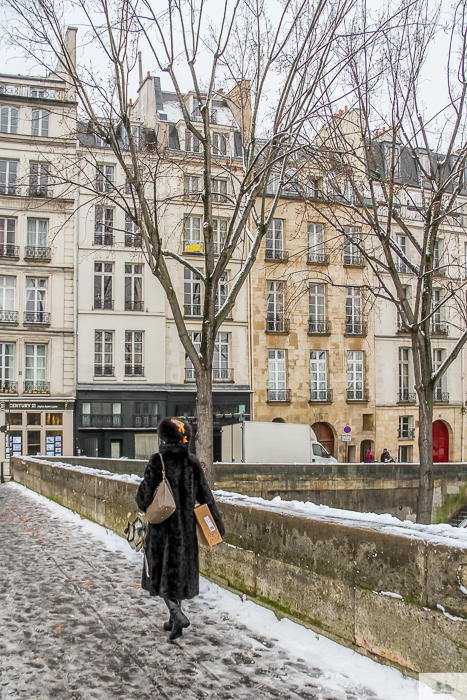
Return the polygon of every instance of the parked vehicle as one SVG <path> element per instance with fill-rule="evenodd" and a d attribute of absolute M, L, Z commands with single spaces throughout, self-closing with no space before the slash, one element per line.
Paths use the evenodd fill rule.
<path fill-rule="evenodd" d="M 222 427 L 222 462 L 266 463 L 338 463 L 317 440 L 314 432 L 308 424 L 296 424 L 272 422 L 247 421 Z"/>

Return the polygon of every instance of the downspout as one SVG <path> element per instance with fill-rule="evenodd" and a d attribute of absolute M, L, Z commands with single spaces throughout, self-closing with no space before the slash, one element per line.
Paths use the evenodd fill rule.
<path fill-rule="evenodd" d="M 462 400 L 461 417 L 461 462 L 464 462 L 464 436 L 465 414 L 466 409 L 465 404 L 464 381 L 464 347 L 461 350 L 461 389 L 462 395 L 461 402 Z"/>
<path fill-rule="evenodd" d="M 250 352 L 249 363 L 250 385 L 252 393 L 250 395 L 250 420 L 254 420 L 254 396 L 255 388 L 254 384 L 253 345 L 252 313 L 252 303 L 253 299 L 252 288 L 252 273 L 251 270 L 248 276 L 248 319 Z"/>
<path fill-rule="evenodd" d="M 75 395 L 74 428 L 74 453 L 77 454 L 78 448 L 78 442 L 77 425 L 78 421 L 77 408 L 78 410 L 77 399 L 78 369 L 78 334 L 79 316 L 78 312 L 79 300 L 79 272 L 78 274 L 79 260 L 80 222 L 80 174 L 78 171 L 77 203 L 77 207 L 75 213 L 76 250 L 75 276 L 74 274 L 75 282 L 74 288 L 75 290 L 75 297 L 74 301 L 75 309 Z M 79 158 L 80 156 L 79 150 L 77 154 Z"/>

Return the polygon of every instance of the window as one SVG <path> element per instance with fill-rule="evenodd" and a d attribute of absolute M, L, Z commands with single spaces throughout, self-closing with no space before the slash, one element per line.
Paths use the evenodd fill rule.
<path fill-rule="evenodd" d="M 347 351 L 347 400 L 364 400 L 365 396 L 364 385 L 364 367 L 363 365 L 364 355 L 363 351 Z"/>
<path fill-rule="evenodd" d="M 432 293 L 432 333 L 447 335 L 447 325 L 444 321 L 443 291 L 442 289 L 441 289 L 435 289 Z"/>
<path fill-rule="evenodd" d="M 184 220 L 184 251 L 196 251 L 203 252 L 203 249 L 200 236 L 201 236 L 201 221 L 200 217 L 192 216 L 186 216 Z"/>
<path fill-rule="evenodd" d="M 113 331 L 95 331 L 94 365 L 94 376 L 114 376 L 113 357 Z"/>
<path fill-rule="evenodd" d="M 121 427 L 122 423 L 121 408 L 121 403 L 101 402 L 84 402 L 82 405 L 81 423 L 83 427 L 89 426 L 92 427 Z"/>
<path fill-rule="evenodd" d="M 16 278 L 13 276 L 0 276 L 0 320 L 6 320 L 6 316 L 3 312 L 12 312 L 15 308 L 15 296 Z"/>
<path fill-rule="evenodd" d="M 112 192 L 114 185 L 114 166 L 108 165 L 96 165 L 96 178 L 95 185 L 97 192 Z"/>
<path fill-rule="evenodd" d="M 14 195 L 19 193 L 17 186 L 18 162 L 14 161 L 0 160 L 0 194 Z"/>
<path fill-rule="evenodd" d="M 217 133 L 213 133 L 212 138 L 213 154 L 218 155 L 227 155 L 227 137 L 223 134 Z"/>
<path fill-rule="evenodd" d="M 398 463 L 408 463 L 412 462 L 412 445 L 399 445 L 398 454 Z"/>
<path fill-rule="evenodd" d="M 408 237 L 401 235 L 397 235 L 396 240 L 397 240 L 397 244 L 404 255 L 408 259 L 410 259 Z M 396 263 L 396 267 L 398 272 L 403 274 L 407 274 L 411 271 L 408 266 L 401 257 L 398 256 Z"/>
<path fill-rule="evenodd" d="M 344 265 L 361 265 L 361 256 L 359 248 L 361 240 L 360 239 L 360 231 L 358 228 L 350 227 L 344 227 L 345 238 L 344 243 Z"/>
<path fill-rule="evenodd" d="M 426 179 L 430 177 L 431 173 L 430 158 L 428 153 L 419 153 L 418 155 L 421 174 L 421 179 L 425 178 Z"/>
<path fill-rule="evenodd" d="M 224 219 L 214 219 L 212 223 L 213 225 L 214 254 L 220 254 L 224 248 L 226 240 L 228 228 L 228 220 Z"/>
<path fill-rule="evenodd" d="M 195 153 L 200 153 L 201 149 L 201 144 L 198 138 L 196 138 L 190 131 L 185 131 L 185 151 Z"/>
<path fill-rule="evenodd" d="M 47 247 L 48 220 L 46 219 L 27 219 L 27 246 L 35 248 Z"/>
<path fill-rule="evenodd" d="M 399 178 L 401 171 L 401 146 L 397 144 L 384 143 L 384 148 L 385 168 L 387 177 L 392 177 L 392 173 L 394 178 Z"/>
<path fill-rule="evenodd" d="M 308 181 L 306 191 L 308 197 L 312 199 L 319 199 L 320 195 L 319 188 L 319 181 L 315 179 L 312 179 Z"/>
<path fill-rule="evenodd" d="M 325 310 L 325 284 L 317 284 L 313 285 L 309 285 L 309 333 L 322 333 L 326 332 L 326 325 L 325 321 L 326 317 Z"/>
<path fill-rule="evenodd" d="M 134 447 L 135 459 L 147 460 L 154 454 L 158 452 L 159 446 L 159 439 L 156 433 L 135 433 L 134 438 Z M 157 427 L 157 415 L 155 420 L 148 427 Z M 148 417 L 151 419 L 154 417 L 150 416 Z M 145 418 L 143 415 L 141 418 Z M 135 427 L 138 427 L 135 423 Z M 144 425 L 140 427 L 146 427 Z"/>
<path fill-rule="evenodd" d="M 434 401 L 449 401 L 449 396 L 446 391 L 447 378 L 445 373 L 436 384 L 435 388 Z M 440 368 L 443 363 L 445 359 L 445 349 L 433 349 L 433 371 L 436 372 Z"/>
<path fill-rule="evenodd" d="M 45 381 L 46 375 L 46 348 L 45 344 L 26 344 L 25 349 L 25 392 L 36 392 L 34 391 L 43 392 L 47 390 L 47 386 Z"/>
<path fill-rule="evenodd" d="M 114 213 L 113 208 L 95 207 L 94 245 L 113 245 L 114 240 L 113 231 Z"/>
<path fill-rule="evenodd" d="M 127 212 L 125 212 L 125 247 L 142 247 L 142 239 L 140 230 L 139 226 L 135 223 Z"/>
<path fill-rule="evenodd" d="M 280 173 L 271 173 L 268 179 L 266 187 L 266 194 L 277 194 L 280 184 Z"/>
<path fill-rule="evenodd" d="M 464 277 L 467 277 L 467 242 L 465 242 L 464 245 Z"/>
<path fill-rule="evenodd" d="M 324 228 L 322 224 L 308 223 L 307 229 L 308 235 L 308 262 L 313 262 L 320 263 L 325 262 L 324 237 Z"/>
<path fill-rule="evenodd" d="M 29 186 L 29 196 L 47 197 L 51 194 L 49 190 L 49 164 L 45 163 L 30 163 Z"/>
<path fill-rule="evenodd" d="M 18 124 L 19 112 L 18 108 L 6 105 L 2 105 L 0 112 L 0 132 L 5 133 L 18 134 Z"/>
<path fill-rule="evenodd" d="M 411 352 L 410 348 L 399 348 L 399 402 L 410 402 L 415 401 L 415 396 L 411 388 Z"/>
<path fill-rule="evenodd" d="M 104 263 L 94 262 L 94 309 L 113 309 L 112 287 L 113 263 Z"/>
<path fill-rule="evenodd" d="M 61 413 L 47 413 L 46 416 L 46 425 L 49 426 L 59 426 L 63 425 L 63 414 Z"/>
<path fill-rule="evenodd" d="M 157 402 L 151 401 L 142 402 L 138 401 L 134 403 L 134 427 L 157 427 L 159 411 L 159 406 Z"/>
<path fill-rule="evenodd" d="M 266 259 L 281 260 L 284 258 L 283 243 L 283 220 L 273 219 L 269 225 L 266 235 Z"/>
<path fill-rule="evenodd" d="M 47 303 L 47 279 L 39 278 L 26 278 L 26 304 L 25 323 L 48 323 L 48 314 L 46 313 Z"/>
<path fill-rule="evenodd" d="M 228 272 L 224 271 L 221 276 L 218 283 L 216 296 L 215 303 L 215 313 L 217 314 L 222 307 L 226 301 L 229 293 Z"/>
<path fill-rule="evenodd" d="M 443 241 L 439 239 L 435 241 L 434 250 L 433 269 L 436 274 L 440 275 L 444 275 L 445 273 L 443 261 Z"/>
<path fill-rule="evenodd" d="M 0 392 L 9 392 L 16 389 L 16 382 L 13 382 L 14 376 L 14 343 L 0 343 Z"/>
<path fill-rule="evenodd" d="M 201 316 L 201 282 L 199 277 L 195 273 L 184 267 L 184 314 L 187 316 Z"/>
<path fill-rule="evenodd" d="M 266 330 L 270 332 L 283 332 L 286 330 L 285 325 L 284 311 L 285 303 L 285 287 L 284 282 L 278 281 L 267 281 L 267 309 Z"/>
<path fill-rule="evenodd" d="M 8 459 L 12 456 L 20 456 L 22 453 L 22 431 L 10 431 L 8 435 L 5 436 L 6 442 L 6 458 Z"/>
<path fill-rule="evenodd" d="M 125 186 L 125 194 L 130 195 L 135 195 L 136 197 L 136 189 L 134 186 L 135 179 L 133 178 L 129 178 L 127 175 Z M 142 168 L 138 168 L 138 178 L 141 183 L 143 179 L 143 170 Z"/>
<path fill-rule="evenodd" d="M 15 245 L 16 237 L 16 219 L 12 218 L 0 218 L 0 257 L 18 257 L 18 250 Z"/>
<path fill-rule="evenodd" d="M 212 180 L 212 184 L 213 202 L 227 202 L 227 180 L 223 179 L 216 178 Z"/>
<path fill-rule="evenodd" d="M 142 297 L 143 268 L 142 264 L 131 264 L 125 263 L 125 310 L 139 311 L 143 311 L 144 303 Z"/>
<path fill-rule="evenodd" d="M 198 176 L 190 175 L 184 175 L 184 192 L 185 196 L 197 198 L 200 193 L 200 185 L 199 183 L 200 179 Z"/>
<path fill-rule="evenodd" d="M 413 420 L 413 416 L 399 416 L 399 428 L 398 435 L 399 439 L 414 439 L 415 435 L 414 436 Z"/>
<path fill-rule="evenodd" d="M 46 433 L 46 456 L 62 456 L 62 446 L 63 432 L 59 430 L 47 430 Z"/>
<path fill-rule="evenodd" d="M 49 119 L 50 115 L 47 110 L 40 109 L 36 109 L 32 111 L 32 126 L 31 135 L 34 136 L 49 137 Z"/>
<path fill-rule="evenodd" d="M 288 394 L 286 386 L 286 371 L 285 350 L 268 350 L 268 400 L 284 402 L 288 400 Z"/>
<path fill-rule="evenodd" d="M 94 136 L 95 142 L 95 146 L 99 148 L 110 148 L 110 143 L 109 143 L 102 137 L 99 134 L 95 133 Z"/>
<path fill-rule="evenodd" d="M 353 334 L 362 335 L 364 331 L 362 317 L 362 301 L 361 290 L 359 287 L 349 286 L 346 292 L 346 333 Z"/>
<path fill-rule="evenodd" d="M 142 337 L 143 335 L 141 331 L 125 331 L 125 376 L 141 376 L 144 374 L 142 358 Z"/>
<path fill-rule="evenodd" d="M 310 387 L 310 401 L 325 401 L 328 399 L 327 384 L 327 360 L 326 351 L 316 350 L 310 350 L 310 376 L 311 380 Z"/>
<path fill-rule="evenodd" d="M 403 291 L 405 295 L 405 297 L 409 304 L 410 304 L 411 298 L 411 287 L 409 286 L 403 286 Z M 404 323 L 402 315 L 400 311 L 398 311 L 397 314 L 397 326 L 399 330 L 404 328 Z"/>
<path fill-rule="evenodd" d="M 26 418 L 26 422 L 27 426 L 40 426 L 41 424 L 41 413 L 32 413 L 28 412 Z"/>
<path fill-rule="evenodd" d="M 193 365 L 187 354 L 185 354 L 185 381 L 194 381 L 196 377 L 195 376 L 195 370 Z M 199 353 L 201 345 L 201 332 L 189 332 L 188 334 L 194 346 L 195 350 Z"/>
<path fill-rule="evenodd" d="M 229 334 L 220 332 L 216 335 L 214 347 L 213 364 L 213 381 L 231 381 L 231 370 L 229 367 Z"/>

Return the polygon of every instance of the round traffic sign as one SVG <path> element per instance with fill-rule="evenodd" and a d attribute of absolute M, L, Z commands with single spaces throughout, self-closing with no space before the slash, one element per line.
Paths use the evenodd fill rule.
<path fill-rule="evenodd" d="M 351 433 L 351 427 L 349 426 L 345 426 L 343 430 L 345 431 L 343 432 L 347 434 Z"/>

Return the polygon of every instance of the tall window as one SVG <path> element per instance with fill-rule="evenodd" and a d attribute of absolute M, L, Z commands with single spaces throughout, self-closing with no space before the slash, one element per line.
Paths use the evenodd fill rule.
<path fill-rule="evenodd" d="M 143 369 L 142 350 L 142 331 L 125 331 L 125 376 L 142 376 L 144 373 Z"/>
<path fill-rule="evenodd" d="M 325 284 L 313 284 L 309 286 L 309 333 L 324 333 L 326 330 L 325 295 Z"/>
<path fill-rule="evenodd" d="M 402 315 L 400 311 L 398 311 L 397 314 L 397 325 L 398 329 L 403 329 L 404 327 L 404 321 Z M 403 289 L 406 298 L 409 304 L 410 304 L 411 298 L 411 287 L 409 286 L 404 286 Z"/>
<path fill-rule="evenodd" d="M 29 184 L 29 195 L 32 196 L 47 197 L 50 195 L 49 188 L 49 164 L 34 162 L 30 163 Z"/>
<path fill-rule="evenodd" d="M 0 217 L 0 257 L 13 257 L 17 255 L 15 243 L 16 241 L 16 219 L 12 218 L 6 218 Z"/>
<path fill-rule="evenodd" d="M 229 367 L 229 334 L 221 332 L 216 335 L 214 347 L 213 364 L 213 381 L 231 381 L 231 370 Z"/>
<path fill-rule="evenodd" d="M 0 194 L 5 194 L 14 195 L 18 193 L 17 186 L 18 162 L 14 161 L 0 160 Z"/>
<path fill-rule="evenodd" d="M 113 269 L 113 263 L 106 263 L 94 262 L 94 309 L 113 309 L 112 285 Z"/>
<path fill-rule="evenodd" d="M 212 138 L 213 155 L 227 155 L 227 137 L 223 134 L 217 133 L 213 133 Z"/>
<path fill-rule="evenodd" d="M 410 348 L 399 348 L 399 401 L 409 401 L 414 400 L 413 392 L 411 392 L 410 371 Z"/>
<path fill-rule="evenodd" d="M 18 134 L 18 126 L 19 112 L 18 108 L 12 106 L 6 105 L 2 105 L 0 112 L 0 132 L 5 133 Z"/>
<path fill-rule="evenodd" d="M 47 390 L 45 379 L 46 379 L 46 348 L 45 344 L 26 344 L 25 349 L 25 391 L 37 391 L 42 392 Z"/>
<path fill-rule="evenodd" d="M 362 306 L 361 290 L 359 287 L 349 286 L 346 292 L 346 333 L 360 335 L 363 333 Z"/>
<path fill-rule="evenodd" d="M 47 303 L 47 279 L 39 278 L 32 278 L 30 277 L 26 279 L 26 304 L 25 323 L 44 323 L 48 322 L 48 314 L 46 313 Z"/>
<path fill-rule="evenodd" d="M 143 311 L 144 302 L 142 296 L 143 268 L 142 264 L 131 264 L 125 263 L 125 310 Z"/>
<path fill-rule="evenodd" d="M 435 387 L 435 393 L 434 397 L 435 401 L 447 401 L 449 397 L 446 392 L 446 388 L 447 378 L 445 373 L 437 383 Z M 433 349 L 433 370 L 437 371 L 445 360 L 445 349 Z"/>
<path fill-rule="evenodd" d="M 407 259 L 410 259 L 409 252 L 409 247 L 408 238 L 403 235 L 397 235 L 396 239 L 399 247 Z M 397 268 L 398 272 L 404 274 L 408 274 L 410 271 L 408 266 L 401 257 L 398 257 L 396 263 Z"/>
<path fill-rule="evenodd" d="M 13 386 L 14 372 L 14 343 L 0 343 L 0 392 L 11 391 L 15 388 Z"/>
<path fill-rule="evenodd" d="M 226 240 L 228 227 L 228 220 L 224 219 L 213 219 L 213 232 L 214 250 L 214 254 L 220 254 L 224 248 Z"/>
<path fill-rule="evenodd" d="M 142 239 L 140 229 L 138 225 L 134 222 L 127 212 L 125 214 L 125 247 L 142 247 Z"/>
<path fill-rule="evenodd" d="M 321 263 L 325 261 L 324 236 L 324 228 L 322 224 L 308 223 L 307 230 L 308 228 L 308 262 L 312 262 Z"/>
<path fill-rule="evenodd" d="M 443 241 L 439 239 L 435 241 L 434 252 L 433 269 L 440 275 L 444 275 L 443 256 Z"/>
<path fill-rule="evenodd" d="M 285 320 L 284 316 L 285 300 L 285 295 L 284 282 L 280 281 L 267 281 L 267 309 L 266 330 L 272 332 L 285 332 Z"/>
<path fill-rule="evenodd" d="M 268 350 L 268 401 L 287 401 L 286 374 L 286 367 L 285 350 Z"/>
<path fill-rule="evenodd" d="M 96 179 L 95 184 L 97 192 L 111 192 L 114 187 L 114 166 L 108 165 L 96 165 Z"/>
<path fill-rule="evenodd" d="M 16 278 L 13 276 L 0 276 L 0 321 L 5 322 L 17 322 L 17 312 L 15 312 L 15 294 Z"/>
<path fill-rule="evenodd" d="M 200 177 L 193 175 L 184 175 L 184 192 L 185 196 L 192 197 L 198 197 L 200 193 Z"/>
<path fill-rule="evenodd" d="M 27 219 L 27 246 L 35 248 L 42 248 L 47 246 L 48 220 L 46 219 Z"/>
<path fill-rule="evenodd" d="M 224 271 L 221 276 L 218 283 L 217 288 L 215 303 L 215 313 L 217 314 L 224 304 L 227 299 L 229 291 L 228 272 Z"/>
<path fill-rule="evenodd" d="M 362 400 L 365 398 L 364 385 L 364 355 L 363 351 L 347 351 L 347 396 L 348 400 Z"/>
<path fill-rule="evenodd" d="M 201 241 L 201 221 L 200 217 L 194 216 L 186 216 L 184 220 L 184 250 L 187 251 L 203 252 L 203 249 Z"/>
<path fill-rule="evenodd" d="M 122 423 L 121 418 L 121 403 L 99 402 L 83 402 L 82 407 L 82 411 L 81 422 L 82 426 L 103 427 L 121 427 Z M 97 446 L 94 453 L 97 457 Z"/>
<path fill-rule="evenodd" d="M 432 317 L 432 332 L 434 333 L 447 334 L 447 327 L 444 321 L 443 291 L 442 289 L 441 289 L 435 289 L 432 293 L 432 308 L 433 312 Z"/>
<path fill-rule="evenodd" d="M 50 113 L 46 110 L 40 109 L 36 109 L 32 111 L 32 128 L 31 132 L 32 136 L 49 137 L 49 123 Z"/>
<path fill-rule="evenodd" d="M 316 350 L 310 350 L 310 375 L 311 379 L 310 392 L 310 401 L 326 401 L 328 397 L 327 386 L 327 355 L 326 351 Z"/>
<path fill-rule="evenodd" d="M 187 316 L 201 316 L 201 282 L 199 276 L 185 267 L 184 272 L 184 314 Z"/>
<path fill-rule="evenodd" d="M 201 149 L 201 144 L 198 138 L 196 138 L 190 131 L 185 131 L 185 151 L 195 153 L 200 153 Z"/>
<path fill-rule="evenodd" d="M 195 370 L 193 365 L 187 354 L 185 354 L 185 381 L 191 381 L 195 380 Z M 199 352 L 201 347 L 201 332 L 189 332 L 188 334 L 193 344 L 196 351 Z"/>
<path fill-rule="evenodd" d="M 227 180 L 218 178 L 213 178 L 212 182 L 213 202 L 227 202 Z"/>
<path fill-rule="evenodd" d="M 394 172 L 394 178 L 399 178 L 401 173 L 401 145 L 395 144 L 385 143 L 384 148 L 385 168 L 387 177 L 390 177 Z"/>
<path fill-rule="evenodd" d="M 344 265 L 360 265 L 361 261 L 361 256 L 359 248 L 360 242 L 360 229 L 353 227 L 344 227 L 345 238 L 344 241 Z"/>
<path fill-rule="evenodd" d="M 95 331 L 94 365 L 94 376 L 114 376 L 113 357 L 113 331 Z"/>
<path fill-rule="evenodd" d="M 414 439 L 413 416 L 400 416 L 399 419 L 399 434 L 398 432 L 399 439 Z"/>
<path fill-rule="evenodd" d="M 275 194 L 279 191 L 280 181 L 281 178 L 279 173 L 271 173 L 268 179 L 266 186 L 266 194 Z"/>
<path fill-rule="evenodd" d="M 105 208 L 100 206 L 95 208 L 94 245 L 113 245 L 114 239 L 113 233 L 114 227 L 114 212 L 112 208 Z"/>
<path fill-rule="evenodd" d="M 266 235 L 266 253 L 265 255 L 266 259 L 278 260 L 282 260 L 284 256 L 283 245 L 283 221 L 278 219 L 273 219 L 269 225 Z"/>

